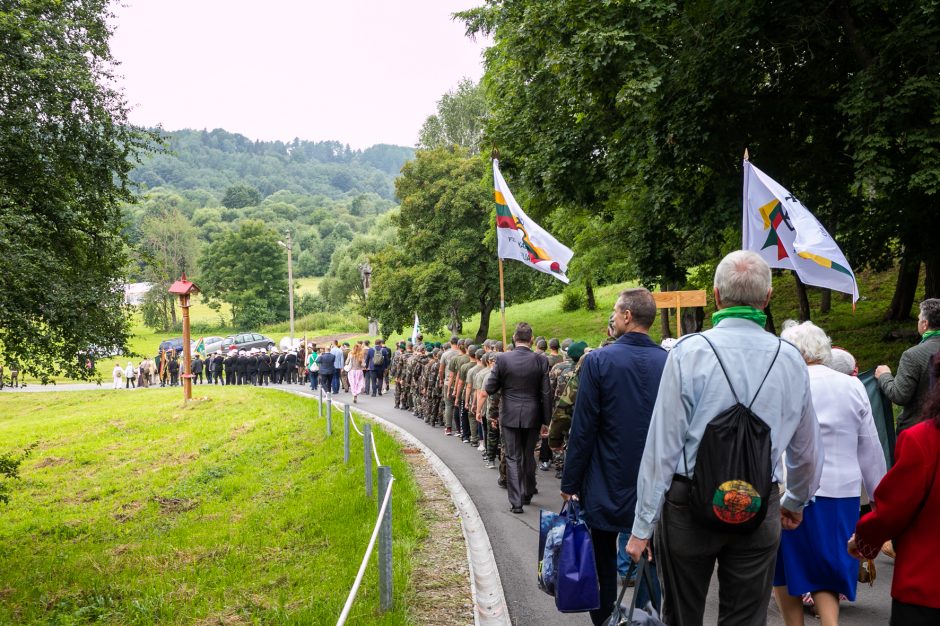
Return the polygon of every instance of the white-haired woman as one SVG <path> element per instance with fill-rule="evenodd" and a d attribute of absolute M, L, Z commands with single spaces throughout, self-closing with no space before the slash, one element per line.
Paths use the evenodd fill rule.
<path fill-rule="evenodd" d="M 843 547 L 853 532 L 859 513 L 861 486 L 871 494 L 887 470 L 865 386 L 857 379 L 823 365 L 831 359 L 831 342 L 824 331 L 810 322 L 799 324 L 787 322 L 781 336 L 799 349 L 808 366 L 814 408 L 819 422 L 824 460 L 820 485 L 813 503 L 806 507 L 802 524 L 796 529 L 782 531 L 774 580 L 774 593 L 787 626 L 803 624 L 802 594 L 811 593 L 823 626 L 838 624 L 839 594 L 854 602 L 859 563 L 847 555 Z"/>

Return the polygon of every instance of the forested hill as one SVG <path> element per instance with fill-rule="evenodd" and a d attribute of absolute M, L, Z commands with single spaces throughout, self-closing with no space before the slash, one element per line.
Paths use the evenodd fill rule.
<path fill-rule="evenodd" d="M 256 188 L 264 197 L 280 190 L 337 198 L 349 192 L 362 193 L 372 192 L 391 200 L 394 194 L 393 182 L 403 164 L 414 156 L 414 148 L 383 144 L 375 145 L 364 150 L 354 150 L 338 141 L 253 141 L 242 135 L 219 129 L 210 131 L 185 129 L 162 132 L 167 139 L 167 150 L 149 157 L 133 171 L 131 178 L 145 188 L 164 187 L 211 190 L 221 197 L 227 188 L 236 183 L 246 183 Z"/>

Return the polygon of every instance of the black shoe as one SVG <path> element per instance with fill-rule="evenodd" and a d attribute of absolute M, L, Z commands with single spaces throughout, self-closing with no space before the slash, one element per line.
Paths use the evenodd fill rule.
<path fill-rule="evenodd" d="M 557 471 L 556 469 L 555 478 L 558 479 L 562 479 L 563 477 L 563 469 L 558 469 Z"/>
<path fill-rule="evenodd" d="M 513 514 L 522 514 L 524 513 L 524 509 L 520 506 L 511 506 L 511 509 L 510 509 Z"/>
<path fill-rule="evenodd" d="M 506 480 L 502 478 L 498 478 L 497 482 L 498 486 L 504 489 L 508 489 L 507 485 Z"/>

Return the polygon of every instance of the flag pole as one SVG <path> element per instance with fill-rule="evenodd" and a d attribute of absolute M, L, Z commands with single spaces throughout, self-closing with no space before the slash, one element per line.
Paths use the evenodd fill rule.
<path fill-rule="evenodd" d="M 505 303 L 503 260 L 497 251 L 499 275 L 500 289 L 500 306 L 502 333 L 503 348 L 508 349 L 506 330 Z M 498 148 L 494 146 L 491 152 L 491 160 L 498 160 L 500 156 Z"/>
<path fill-rule="evenodd" d="M 501 257 L 498 259 L 500 286 L 500 303 L 502 326 L 502 336 L 504 349 L 508 348 L 506 332 L 505 300 L 504 289 L 504 284 L 503 261 Z"/>

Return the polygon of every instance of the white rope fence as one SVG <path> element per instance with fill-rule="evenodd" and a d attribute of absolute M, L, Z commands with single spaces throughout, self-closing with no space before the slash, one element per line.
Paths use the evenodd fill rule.
<path fill-rule="evenodd" d="M 380 528 L 390 501 L 394 481 L 394 477 L 391 477 L 368 546 L 353 585 L 348 596 L 342 612 L 337 622 L 337 626 L 342 626 L 346 621 L 355 599 L 363 578 L 377 539 L 379 534 Z"/>
<path fill-rule="evenodd" d="M 374 456 L 376 462 L 376 466 L 381 466 L 382 464 L 378 455 L 377 450 L 374 434 L 370 433 L 371 441 L 371 445 Z M 352 426 L 355 431 L 359 436 L 364 437 L 364 434 L 359 430 L 351 413 L 350 414 L 350 421 Z"/>

